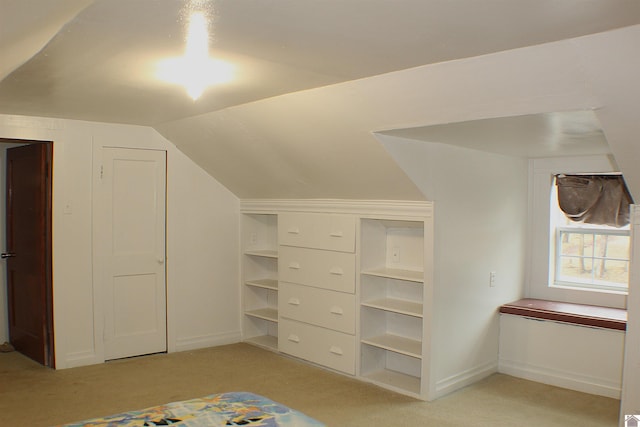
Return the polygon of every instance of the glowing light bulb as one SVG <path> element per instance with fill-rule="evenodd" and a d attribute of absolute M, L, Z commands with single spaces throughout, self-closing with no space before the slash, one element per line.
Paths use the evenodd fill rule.
<path fill-rule="evenodd" d="M 223 61 L 210 58 L 208 54 L 208 40 L 207 19 L 203 13 L 198 12 L 191 15 L 187 37 L 185 55 L 181 57 L 169 58 L 159 62 L 156 72 L 157 77 L 167 82 L 181 85 L 185 87 L 190 97 L 195 100 L 199 98 L 208 86 L 227 82 L 233 78 L 233 66 Z"/>
<path fill-rule="evenodd" d="M 203 13 L 198 12 L 191 15 L 186 44 L 186 48 L 185 57 L 192 58 L 208 58 L 208 40 L 209 36 L 207 28 L 207 21 Z"/>

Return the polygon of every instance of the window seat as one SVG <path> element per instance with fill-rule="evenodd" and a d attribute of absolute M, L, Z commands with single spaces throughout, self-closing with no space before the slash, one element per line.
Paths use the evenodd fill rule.
<path fill-rule="evenodd" d="M 499 313 L 509 314 L 544 320 L 548 320 L 579 325 L 624 331 L 626 330 L 627 316 L 627 311 L 623 309 L 609 308 L 590 305 L 568 303 L 545 300 L 527 298 L 502 305 L 499 309 Z"/>

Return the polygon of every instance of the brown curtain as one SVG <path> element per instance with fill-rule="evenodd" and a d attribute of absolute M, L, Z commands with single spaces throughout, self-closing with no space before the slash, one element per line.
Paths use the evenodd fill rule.
<path fill-rule="evenodd" d="M 556 180 L 559 207 L 570 220 L 583 223 L 621 227 L 629 224 L 630 211 L 629 206 L 633 202 L 625 184 L 623 177 L 618 175 L 557 175 Z"/>

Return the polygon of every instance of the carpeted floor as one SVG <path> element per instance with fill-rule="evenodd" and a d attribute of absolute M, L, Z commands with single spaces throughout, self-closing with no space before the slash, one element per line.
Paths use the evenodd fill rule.
<path fill-rule="evenodd" d="M 619 405 L 618 400 L 584 394 L 498 374 L 433 402 L 422 402 L 246 344 L 234 344 L 195 351 L 147 356 L 111 362 L 99 365 L 55 371 L 44 368 L 17 353 L 0 353 L 0 426 L 5 427 L 44 427 L 223 392 L 242 391 L 257 393 L 305 413 L 331 426 L 337 426 L 504 427 L 596 427 L 617 425 Z"/>

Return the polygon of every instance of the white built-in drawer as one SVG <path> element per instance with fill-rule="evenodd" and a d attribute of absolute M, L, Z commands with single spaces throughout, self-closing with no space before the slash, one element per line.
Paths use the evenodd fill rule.
<path fill-rule="evenodd" d="M 278 343 L 280 351 L 333 369 L 353 375 L 355 374 L 355 336 L 287 319 L 281 319 L 279 323 Z"/>
<path fill-rule="evenodd" d="M 281 213 L 278 219 L 278 244 L 285 245 L 330 250 L 353 253 L 355 249 L 355 234 L 356 224 L 354 216 L 346 215 L 302 213 Z"/>
<path fill-rule="evenodd" d="M 279 315 L 288 318 L 351 334 L 355 334 L 355 295 L 283 282 L 279 283 Z"/>
<path fill-rule="evenodd" d="M 283 281 L 351 293 L 355 292 L 355 254 L 285 246 L 279 246 L 278 269 L 279 280 Z"/>

